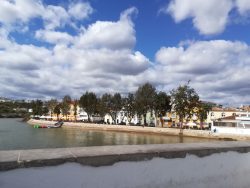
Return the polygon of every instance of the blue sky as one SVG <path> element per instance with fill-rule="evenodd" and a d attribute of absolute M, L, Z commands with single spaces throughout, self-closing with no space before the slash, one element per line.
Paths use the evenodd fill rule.
<path fill-rule="evenodd" d="M 15 98 L 35 98 L 48 99 L 52 97 L 60 98 L 67 93 L 76 98 L 87 90 L 101 94 L 105 92 L 119 92 L 123 93 L 134 92 L 138 86 L 146 82 L 150 82 L 156 86 L 158 90 L 163 90 L 167 92 L 181 84 L 185 83 L 190 79 L 192 85 L 200 95 L 202 99 L 229 105 L 250 104 L 250 99 L 248 95 L 250 88 L 247 75 L 250 68 L 250 26 L 250 0 L 212 0 L 208 1 L 198 0 L 124 0 L 120 1 L 114 0 L 15 0 L 3 0 L 0 5 L 0 96 Z"/>

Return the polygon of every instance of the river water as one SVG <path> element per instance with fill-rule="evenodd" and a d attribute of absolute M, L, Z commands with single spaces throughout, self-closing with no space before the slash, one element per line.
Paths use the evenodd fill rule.
<path fill-rule="evenodd" d="M 148 144 L 155 144 L 178 143 L 203 142 L 213 141 L 214 140 L 195 138 L 174 136 L 158 135 L 147 134 L 137 133 L 113 132 L 109 131 L 97 131 L 74 129 L 65 128 L 51 129 L 38 129 L 31 126 L 21 121 L 21 119 L 4 119 L 0 119 L 0 150 L 28 149 L 49 148 L 75 147 L 92 146 L 115 145 L 125 145 Z"/>

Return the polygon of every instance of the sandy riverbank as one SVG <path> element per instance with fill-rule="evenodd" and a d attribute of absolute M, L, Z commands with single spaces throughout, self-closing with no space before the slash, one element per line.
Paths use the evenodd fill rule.
<path fill-rule="evenodd" d="M 77 128 L 83 130 L 89 130 L 110 131 L 117 131 L 124 132 L 143 133 L 152 134 L 171 135 L 179 135 L 180 131 L 179 129 L 172 128 L 150 127 L 133 126 L 119 125 L 96 124 L 87 123 L 71 122 L 65 122 L 63 126 L 63 128 Z M 183 136 L 195 137 L 202 138 L 219 139 L 236 140 L 250 140 L 250 135 L 237 135 L 229 134 L 211 133 L 210 131 L 204 130 L 200 130 L 184 129 L 183 131 L 182 129 Z M 31 125 L 37 124 L 42 125 L 54 124 L 56 122 L 52 121 L 36 120 L 32 119 L 27 122 L 27 123 Z"/>

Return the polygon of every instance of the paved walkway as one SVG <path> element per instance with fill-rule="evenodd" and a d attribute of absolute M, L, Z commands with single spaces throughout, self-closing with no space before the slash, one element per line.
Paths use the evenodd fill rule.
<path fill-rule="evenodd" d="M 114 131 L 130 132 L 139 133 L 148 133 L 152 134 L 171 135 L 179 135 L 180 133 L 180 129 L 174 128 L 151 127 L 133 126 L 119 125 L 97 124 L 73 122 L 65 122 L 63 126 L 63 128 L 79 128 L 85 130 L 87 129 L 94 130 L 109 131 L 107 130 Z M 228 134 L 214 133 L 210 132 L 212 131 L 204 130 L 183 129 L 182 132 L 183 136 L 195 137 L 204 138 L 218 139 L 225 140 L 250 140 L 250 135 L 240 135 Z M 51 121 L 35 120 L 29 120 L 28 123 L 32 125 L 36 124 L 45 125 L 52 124 L 56 123 Z"/>

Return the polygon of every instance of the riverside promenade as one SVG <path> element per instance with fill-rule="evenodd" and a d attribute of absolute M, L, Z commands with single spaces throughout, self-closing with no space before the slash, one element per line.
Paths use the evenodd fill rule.
<path fill-rule="evenodd" d="M 125 132 L 138 133 L 153 134 L 166 135 L 179 136 L 181 131 L 183 137 L 188 137 L 207 138 L 211 139 L 226 140 L 232 141 L 233 140 L 244 141 L 249 140 L 250 142 L 250 135 L 242 135 L 230 134 L 214 133 L 208 130 L 203 130 L 185 129 L 179 130 L 181 129 L 175 128 L 150 127 L 134 126 L 120 125 L 98 124 L 89 123 L 73 122 L 64 122 L 64 124 L 62 128 L 75 128 L 81 130 L 87 130 L 108 131 L 114 131 Z M 38 120 L 30 119 L 27 123 L 31 125 L 51 125 L 55 123 L 54 121 L 50 121 Z"/>

